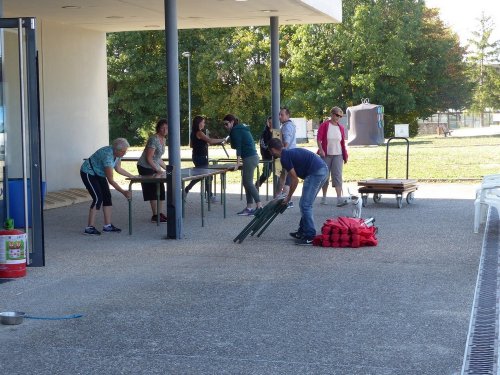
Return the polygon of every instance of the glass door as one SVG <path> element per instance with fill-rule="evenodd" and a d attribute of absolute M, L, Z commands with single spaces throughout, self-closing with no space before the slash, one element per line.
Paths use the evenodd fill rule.
<path fill-rule="evenodd" d="M 27 264 L 33 266 L 44 266 L 43 220 L 42 193 L 41 149 L 40 134 L 37 59 L 35 40 L 35 18 L 0 19 L 0 184 L 0 228 L 6 223 L 13 221 L 14 227 L 24 231 L 28 234 L 28 243 Z"/>

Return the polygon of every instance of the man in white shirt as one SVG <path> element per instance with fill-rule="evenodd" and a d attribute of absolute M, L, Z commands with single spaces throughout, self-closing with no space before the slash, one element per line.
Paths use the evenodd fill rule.
<path fill-rule="evenodd" d="M 296 148 L 296 126 L 290 118 L 290 112 L 288 108 L 284 107 L 280 109 L 279 117 L 281 124 L 281 139 L 284 149 L 288 150 Z M 289 191 L 290 187 L 290 180 L 285 169 L 282 169 L 280 176 L 278 188 L 278 195 L 282 194 L 287 195 Z M 292 208 L 294 203 L 290 201 L 287 208 Z"/>

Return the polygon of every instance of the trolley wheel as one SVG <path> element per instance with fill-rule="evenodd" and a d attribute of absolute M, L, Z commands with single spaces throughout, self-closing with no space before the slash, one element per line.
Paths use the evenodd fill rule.
<path fill-rule="evenodd" d="M 366 207 L 367 203 L 367 201 L 368 195 L 366 194 L 362 194 L 361 199 L 362 197 L 362 207 Z"/>
<path fill-rule="evenodd" d="M 377 193 L 376 192 L 373 196 L 373 200 L 376 204 L 377 203 L 381 201 L 381 194 Z"/>
<path fill-rule="evenodd" d="M 410 204 L 414 201 L 414 192 L 411 192 L 407 194 L 406 199 L 407 203 Z"/>
<path fill-rule="evenodd" d="M 397 203 L 398 208 L 402 208 L 402 196 L 398 196 L 396 197 Z"/>

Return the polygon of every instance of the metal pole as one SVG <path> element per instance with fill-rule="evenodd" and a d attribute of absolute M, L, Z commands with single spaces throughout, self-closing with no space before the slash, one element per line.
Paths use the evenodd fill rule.
<path fill-rule="evenodd" d="M 167 232 L 167 238 L 174 239 L 181 239 L 183 235 L 182 208 L 181 158 L 180 157 L 180 110 L 179 87 L 178 54 L 177 6 L 176 0 L 164 0 L 165 18 L 167 81 L 167 91 L 168 125 L 169 130 L 168 145 L 169 165 L 173 167 L 171 183 L 167 183 L 167 188 L 170 192 L 167 198 L 167 213 L 168 217 Z"/>
<path fill-rule="evenodd" d="M 191 116 L 191 83 L 190 64 L 190 57 L 192 56 L 188 56 L 188 124 L 189 134 L 189 138 L 190 140 L 191 132 L 192 119 Z"/>
<path fill-rule="evenodd" d="M 24 52 L 22 18 L 18 18 L 18 35 L 19 57 L 19 68 L 20 90 L 20 102 L 21 124 L 21 136 L 22 140 L 21 144 L 22 150 L 23 195 L 24 205 L 24 225 L 25 233 L 28 234 L 29 223 L 28 222 L 29 217 L 28 194 L 27 158 L 26 114 L 25 107 L 25 78 L 24 63 L 25 65 L 23 50 Z M 28 266 L 30 263 L 30 253 L 29 234 L 26 241 L 26 260 Z M 32 180 L 31 184 L 33 184 Z"/>
<path fill-rule="evenodd" d="M 273 129 L 280 129 L 279 113 L 280 109 L 280 83 L 279 60 L 279 17 L 270 17 L 270 27 L 271 49 L 271 89 L 272 109 L 271 107 L 272 125 Z M 275 172 L 274 157 L 272 170 L 273 172 L 273 197 L 276 192 L 278 185 Z"/>
<path fill-rule="evenodd" d="M 272 109 L 272 123 L 273 129 L 279 129 L 280 127 L 279 117 L 280 103 L 280 83 L 279 60 L 279 17 L 270 17 L 270 26 L 271 48 L 271 87 Z"/>
<path fill-rule="evenodd" d="M 190 67 L 190 63 L 191 53 L 189 52 L 184 52 L 183 51 L 182 56 L 187 58 L 187 66 L 188 86 L 188 127 L 189 141 L 190 143 L 191 135 L 191 129 L 192 125 L 191 121 L 191 80 Z"/>
<path fill-rule="evenodd" d="M 33 18 L 24 18 L 24 25 L 26 45 L 27 98 L 29 137 L 30 150 L 29 152 L 31 188 L 31 213 L 32 217 L 31 232 L 31 261 L 30 266 L 40 267 L 45 265 L 43 212 L 43 198 L 42 165 L 41 146 L 42 142 L 40 126 L 39 96 L 38 75 L 38 60 L 36 46 L 36 20 Z"/>

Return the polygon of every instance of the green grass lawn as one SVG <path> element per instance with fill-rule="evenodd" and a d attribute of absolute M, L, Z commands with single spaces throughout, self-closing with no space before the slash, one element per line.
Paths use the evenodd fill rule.
<path fill-rule="evenodd" d="M 500 135 L 473 137 L 438 137 L 434 135 L 428 135 L 410 139 L 409 156 L 409 178 L 421 181 L 436 182 L 476 182 L 488 174 L 500 173 Z M 385 178 L 386 172 L 386 145 L 365 147 L 361 146 L 349 147 L 349 161 L 344 167 L 344 178 L 345 182 L 376 178 Z M 406 142 L 398 140 L 390 142 L 389 151 L 389 178 L 406 178 L 406 155 L 407 151 Z M 238 173 L 228 173 L 228 183 L 240 183 L 240 178 Z M 122 165 L 133 174 L 137 174 L 135 163 L 126 162 Z M 298 147 L 312 147 L 316 144 L 311 141 L 307 144 L 302 144 Z M 192 167 L 192 163 L 184 162 L 181 167 Z M 117 180 L 121 183 L 125 183 L 121 176 L 116 175 Z"/>
<path fill-rule="evenodd" d="M 471 137 L 464 138 L 452 137 L 421 136 L 410 140 L 409 155 L 409 177 L 423 181 L 433 181 L 462 182 L 470 180 L 475 182 L 487 174 L 500 173 L 500 135 L 493 136 Z M 345 181 L 356 181 L 363 179 L 380 177 L 385 178 L 386 170 L 386 145 L 376 147 L 350 147 L 349 152 L 349 161 L 344 170 Z M 406 156 L 407 150 L 405 141 L 394 140 L 389 145 L 389 178 L 406 178 Z"/>

